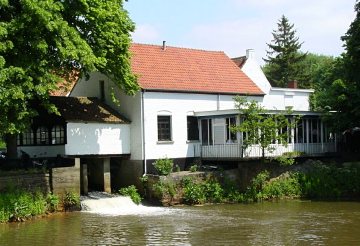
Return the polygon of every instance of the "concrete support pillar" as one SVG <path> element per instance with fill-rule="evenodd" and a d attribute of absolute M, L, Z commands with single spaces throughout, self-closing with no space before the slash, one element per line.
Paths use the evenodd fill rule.
<path fill-rule="evenodd" d="M 75 158 L 75 168 L 80 168 L 80 158 Z"/>
<path fill-rule="evenodd" d="M 103 159 L 104 181 L 104 191 L 108 193 L 111 193 L 111 184 L 110 167 L 110 158 L 105 158 Z"/>
<path fill-rule="evenodd" d="M 80 171 L 81 175 L 80 179 L 81 183 L 81 193 L 85 195 L 89 194 L 88 193 L 88 179 L 87 164 L 82 164 L 81 167 Z"/>

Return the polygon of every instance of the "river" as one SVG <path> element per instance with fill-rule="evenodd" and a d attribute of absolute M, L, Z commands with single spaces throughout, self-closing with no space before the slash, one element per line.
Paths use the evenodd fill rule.
<path fill-rule="evenodd" d="M 145 245 L 360 245 L 360 202 L 316 202 L 295 200 L 294 201 L 267 202 L 252 204 L 212 205 L 192 207 L 158 208 L 154 207 L 135 207 L 123 205 L 123 213 L 120 209 L 113 212 L 105 209 L 102 205 L 98 207 L 99 211 L 66 213 L 21 223 L 0 224 L 0 245 Z"/>

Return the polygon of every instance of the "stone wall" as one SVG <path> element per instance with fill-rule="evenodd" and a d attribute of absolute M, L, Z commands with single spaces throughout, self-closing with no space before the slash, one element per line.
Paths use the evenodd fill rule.
<path fill-rule="evenodd" d="M 74 165 L 76 166 L 70 167 L 52 168 L 51 171 L 51 184 L 52 192 L 60 197 L 63 197 L 66 192 L 72 192 L 78 195 L 80 195 L 80 166 Z"/>
<path fill-rule="evenodd" d="M 4 192 L 9 186 L 20 187 L 25 189 L 34 190 L 40 189 L 41 191 L 45 192 L 49 192 L 50 190 L 50 177 L 48 173 L 44 173 L 24 174 L 12 174 L 10 173 L 6 176 L 0 177 L 0 191 Z"/>

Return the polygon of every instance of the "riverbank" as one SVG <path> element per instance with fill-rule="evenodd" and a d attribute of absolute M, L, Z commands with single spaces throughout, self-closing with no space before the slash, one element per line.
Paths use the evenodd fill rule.
<path fill-rule="evenodd" d="M 251 180 L 244 190 L 239 187 L 239 177 L 233 174 L 239 171 L 237 169 L 225 171 L 205 172 L 176 172 L 165 176 L 149 175 L 144 179 L 145 197 L 153 203 L 169 206 L 184 204 L 192 205 L 210 203 L 248 203 L 266 200 L 283 199 L 292 199 L 297 198 L 302 199 L 325 200 L 360 200 L 360 164 L 356 162 L 339 164 L 331 163 L 331 164 L 313 160 L 309 160 L 301 164 L 295 165 L 285 168 L 281 166 L 278 168 L 269 165 L 267 169 L 265 164 L 263 169 L 258 172 Z"/>

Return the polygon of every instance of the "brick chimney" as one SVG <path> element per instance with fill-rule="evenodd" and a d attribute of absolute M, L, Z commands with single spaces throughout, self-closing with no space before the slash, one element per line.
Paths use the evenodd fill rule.
<path fill-rule="evenodd" d="M 296 80 L 292 80 L 294 81 L 289 81 L 288 84 L 288 88 L 290 88 L 297 89 L 298 87 L 298 81 Z"/>

